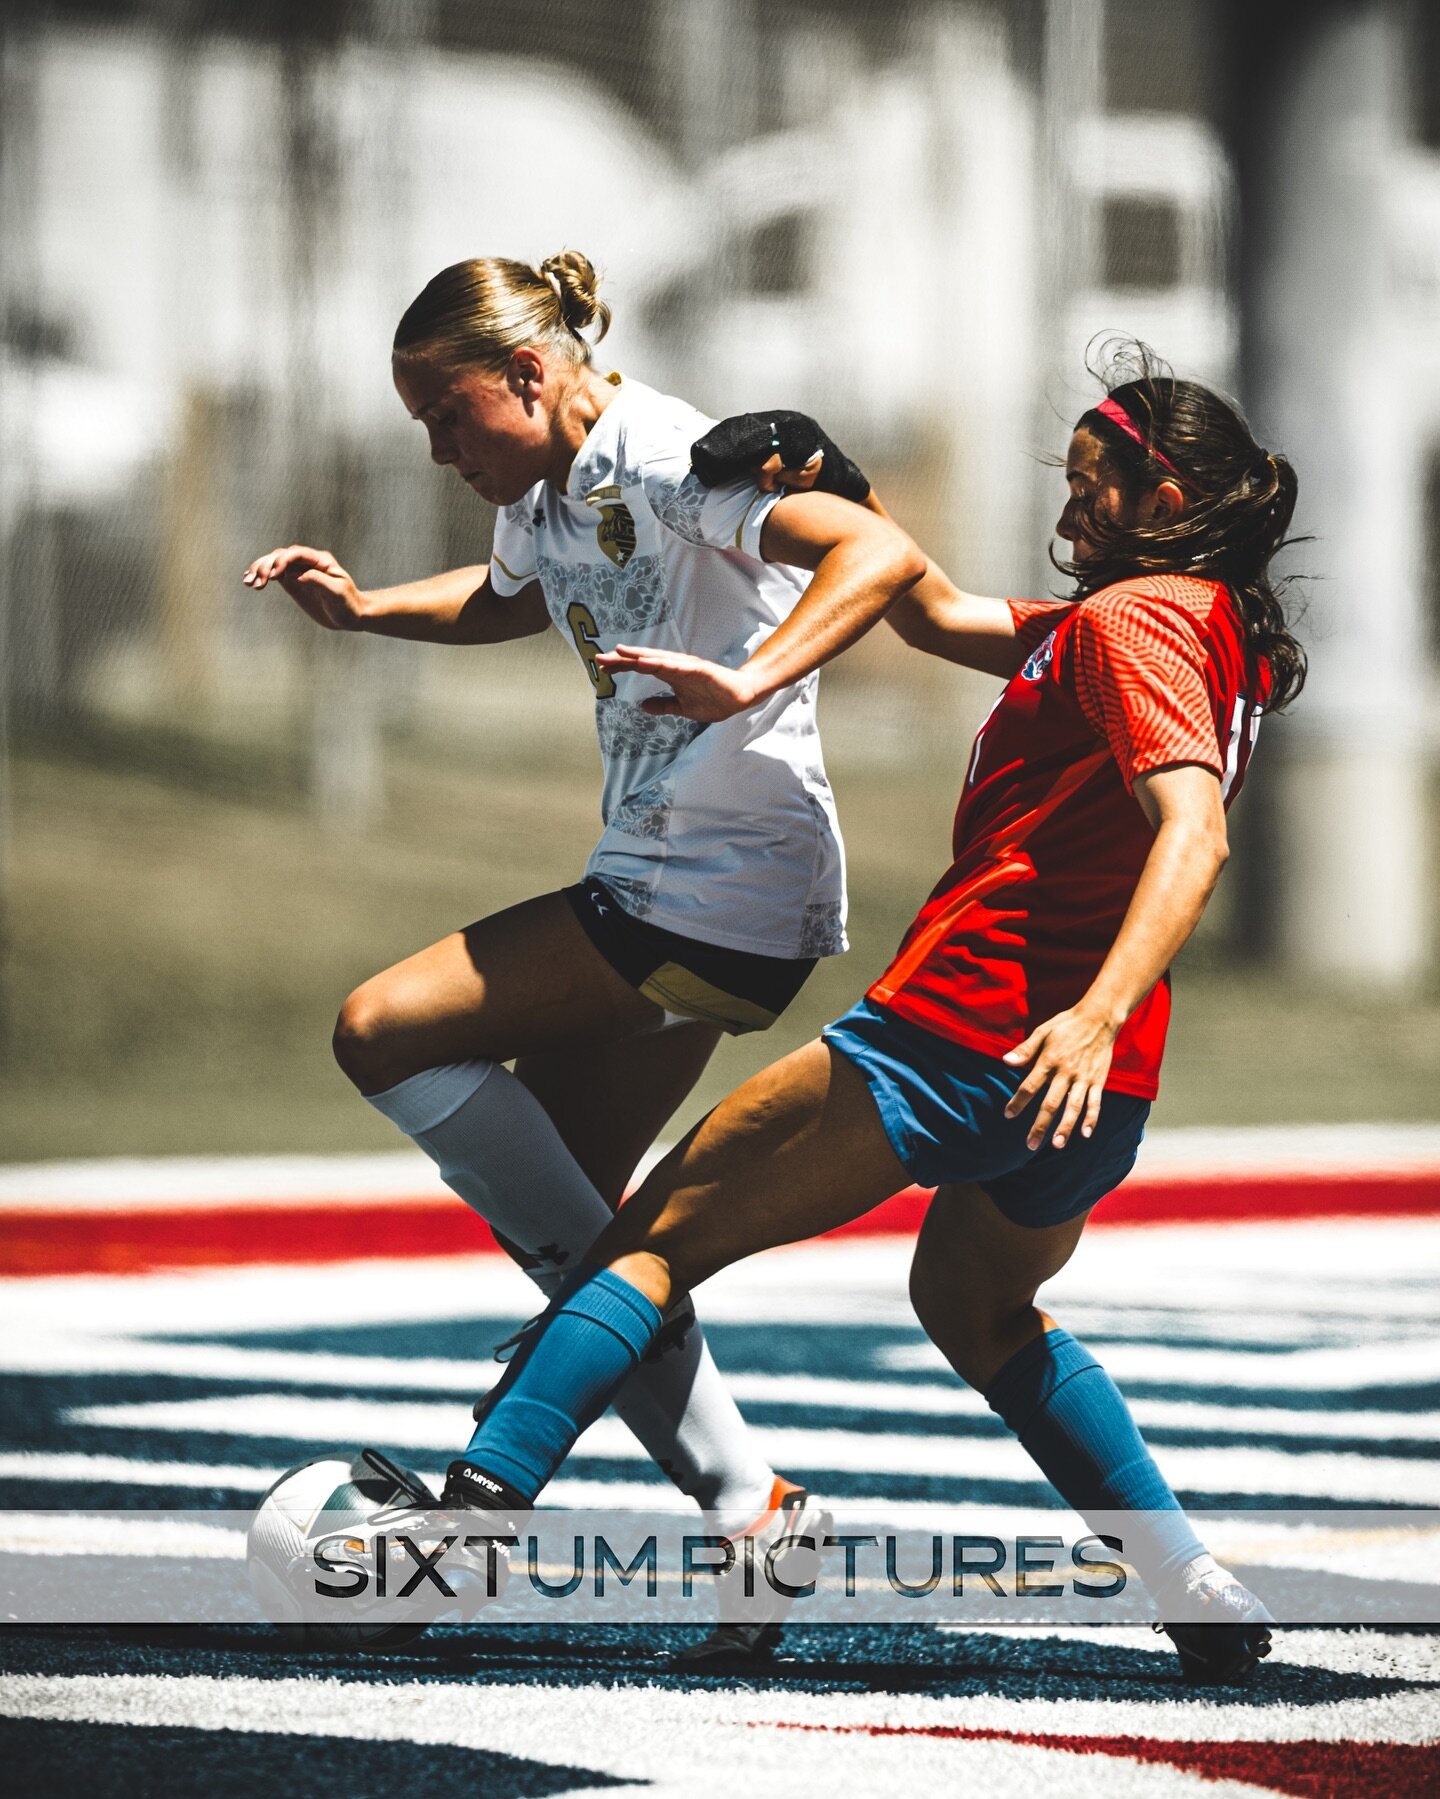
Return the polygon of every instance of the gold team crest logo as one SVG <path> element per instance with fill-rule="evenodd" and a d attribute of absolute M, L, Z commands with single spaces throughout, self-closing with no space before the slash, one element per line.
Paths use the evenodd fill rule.
<path fill-rule="evenodd" d="M 600 515 L 597 531 L 597 544 L 604 555 L 618 568 L 624 568 L 635 552 L 637 541 L 636 525 L 629 508 L 621 502 L 621 490 L 617 485 L 596 489 L 586 496 L 586 503 L 598 508 Z"/>

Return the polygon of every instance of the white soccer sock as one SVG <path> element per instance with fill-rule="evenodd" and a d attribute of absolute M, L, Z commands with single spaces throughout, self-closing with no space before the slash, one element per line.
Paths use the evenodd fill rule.
<path fill-rule="evenodd" d="M 477 1060 L 433 1068 L 368 1099 L 433 1159 L 446 1183 L 496 1230 L 534 1261 L 525 1271 L 548 1297 L 611 1219 L 610 1210 L 567 1149 L 544 1108 L 514 1075 L 493 1061 Z M 704 1510 L 722 1514 L 719 1530 L 742 1529 L 768 1504 L 774 1478 L 714 1364 L 697 1322 L 676 1332 L 656 1356 L 641 1363 L 617 1395 L 612 1406 L 659 1467 Z M 688 1298 L 667 1315 L 667 1323 L 690 1311 Z"/>

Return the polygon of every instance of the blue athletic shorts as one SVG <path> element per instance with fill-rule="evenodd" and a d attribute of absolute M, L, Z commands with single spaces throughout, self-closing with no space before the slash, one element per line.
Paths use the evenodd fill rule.
<path fill-rule="evenodd" d="M 1011 1222 L 1030 1227 L 1054 1226 L 1085 1211 L 1120 1184 L 1134 1166 L 1151 1102 L 1107 1090 L 1093 1137 L 1074 1136 L 1059 1150 L 1048 1139 L 1038 1151 L 1027 1150 L 1025 1139 L 1035 1108 L 1012 1120 L 1003 1113 L 1026 1071 L 1011 1070 L 1000 1060 L 940 1036 L 864 999 L 822 1032 L 823 1039 L 855 1065 L 867 1081 L 893 1150 L 918 1186 L 977 1183 Z"/>

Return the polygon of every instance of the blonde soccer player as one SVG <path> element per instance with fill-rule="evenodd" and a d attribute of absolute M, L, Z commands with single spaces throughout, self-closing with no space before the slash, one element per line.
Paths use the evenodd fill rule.
<path fill-rule="evenodd" d="M 338 1063 L 363 1096 L 420 1146 L 547 1294 L 585 1257 L 655 1135 L 692 1088 L 722 1034 L 768 1029 L 818 962 L 845 949 L 845 860 L 816 720 L 817 667 L 863 634 L 923 574 L 926 560 L 895 525 L 830 493 L 762 491 L 753 476 L 708 489 L 691 471 L 691 445 L 715 423 L 686 403 L 595 364 L 592 348 L 609 323 L 591 262 L 568 251 L 538 265 L 494 257 L 462 262 L 435 275 L 402 316 L 393 343 L 397 395 L 426 434 L 431 456 L 499 512 L 490 561 L 380 591 L 363 588 L 330 552 L 293 544 L 256 559 L 243 578 L 255 590 L 276 581 L 319 627 L 468 647 L 558 630 L 591 688 L 603 770 L 602 833 L 574 883 L 469 924 L 364 982 L 343 1004 L 333 1041 Z M 659 1466 L 727 1531 L 794 1521 L 807 1498 L 760 1454 L 715 1368 L 686 1298 L 669 1309 L 655 1349 L 615 1396 L 615 1408 Z M 602 658 L 619 644 L 696 652 L 735 669 L 746 703 L 728 715 L 657 716 L 643 703 L 668 689 L 650 674 L 609 669 Z M 745 1647 L 741 1629 L 718 1647 Z"/>

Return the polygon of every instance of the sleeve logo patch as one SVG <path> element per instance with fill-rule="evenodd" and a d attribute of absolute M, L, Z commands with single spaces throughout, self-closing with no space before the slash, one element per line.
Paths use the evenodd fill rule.
<path fill-rule="evenodd" d="M 1055 634 L 1053 629 L 1032 654 L 1021 670 L 1021 677 L 1028 682 L 1037 682 L 1042 679 L 1053 661 Z"/>

